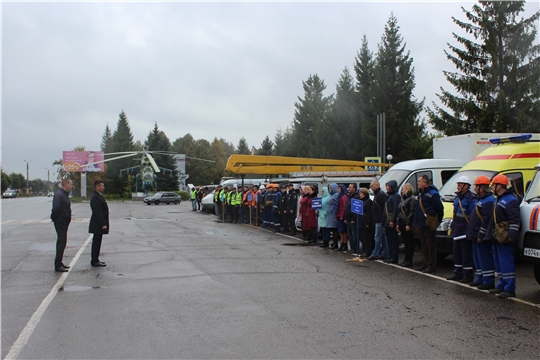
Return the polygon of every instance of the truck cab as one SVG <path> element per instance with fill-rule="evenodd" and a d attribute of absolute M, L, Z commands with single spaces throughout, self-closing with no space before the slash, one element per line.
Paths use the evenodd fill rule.
<path fill-rule="evenodd" d="M 453 252 L 453 239 L 449 236 L 454 210 L 453 206 L 457 187 L 457 179 L 462 176 L 467 176 L 473 183 L 479 175 L 484 175 L 491 179 L 498 174 L 502 174 L 508 177 L 518 194 L 523 197 L 526 185 L 532 179 L 535 172 L 535 168 L 540 158 L 540 144 L 537 140 L 531 141 L 532 133 L 507 137 L 489 139 L 495 146 L 485 150 L 475 157 L 455 174 L 439 191 L 444 208 L 444 215 L 441 223 L 437 231 L 437 251 L 440 259 Z"/>
<path fill-rule="evenodd" d="M 520 206 L 521 228 L 516 244 L 517 249 L 520 257 L 534 262 L 534 275 L 537 281 L 540 285 L 540 163 L 536 167 L 536 172 L 533 179 L 529 185 L 526 193 Z"/>

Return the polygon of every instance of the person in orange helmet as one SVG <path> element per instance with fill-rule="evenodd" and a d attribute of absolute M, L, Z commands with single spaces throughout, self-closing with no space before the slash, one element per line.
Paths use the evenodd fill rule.
<path fill-rule="evenodd" d="M 504 298 L 515 297 L 516 282 L 515 273 L 514 252 L 515 244 L 521 225 L 519 206 L 519 201 L 512 191 L 508 190 L 509 181 L 506 176 L 499 174 L 492 179 L 492 184 L 491 189 L 497 197 L 492 214 L 488 229 L 488 233 L 493 235 L 496 241 L 494 241 L 494 255 L 495 265 L 498 277 L 498 282 L 496 287 L 490 290 L 490 294 L 498 294 L 499 297 Z"/>
<path fill-rule="evenodd" d="M 470 215 L 470 220 L 467 226 L 466 239 L 472 242 L 473 256 L 473 260 L 476 271 L 476 279 L 468 285 L 476 287 L 481 290 L 489 290 L 494 288 L 495 268 L 493 253 L 493 238 L 486 231 L 490 221 L 495 199 L 490 188 L 490 179 L 486 176 L 479 176 L 474 183 L 474 189 L 477 196 L 477 201 L 474 209 Z"/>

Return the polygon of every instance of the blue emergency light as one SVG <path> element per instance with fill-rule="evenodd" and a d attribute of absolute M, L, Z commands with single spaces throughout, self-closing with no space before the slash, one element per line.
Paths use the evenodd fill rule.
<path fill-rule="evenodd" d="M 522 134 L 520 135 L 515 135 L 506 137 L 490 138 L 489 142 L 490 141 L 492 144 L 511 143 L 509 142 L 517 143 L 529 141 L 532 137 L 532 134 Z"/>

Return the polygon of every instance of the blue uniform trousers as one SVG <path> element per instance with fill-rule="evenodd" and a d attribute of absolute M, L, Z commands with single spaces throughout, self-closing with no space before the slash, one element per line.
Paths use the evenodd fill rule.
<path fill-rule="evenodd" d="M 495 268 L 493 247 L 493 243 L 490 241 L 484 241 L 480 244 L 473 240 L 473 253 L 475 261 L 475 266 L 477 270 L 477 281 L 487 285 L 494 285 L 495 275 Z M 480 271 L 480 275 L 478 275 L 478 271 Z"/>
<path fill-rule="evenodd" d="M 498 279 L 497 288 L 509 292 L 515 291 L 516 285 L 514 257 L 514 244 L 501 244 L 495 241 L 494 246 L 494 254 L 495 266 L 497 273 Z"/>
<path fill-rule="evenodd" d="M 473 279 L 473 258 L 472 241 L 464 239 L 462 240 L 453 240 L 453 250 L 454 272 L 455 275 L 461 278 Z"/>

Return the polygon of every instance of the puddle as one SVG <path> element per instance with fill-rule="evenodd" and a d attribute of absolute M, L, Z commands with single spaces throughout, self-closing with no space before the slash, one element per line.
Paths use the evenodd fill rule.
<path fill-rule="evenodd" d="M 81 286 L 76 285 L 72 286 L 62 286 L 64 287 L 60 288 L 60 291 L 73 292 L 80 291 L 84 291 L 92 289 L 97 289 L 104 288 L 101 286 L 93 286 L 95 287 L 87 286 Z"/>
<path fill-rule="evenodd" d="M 124 274 L 120 273 L 115 273 L 108 271 L 102 271 L 104 272 L 99 272 L 96 276 L 96 278 L 109 279 L 115 279 L 120 278 L 124 276 Z"/>

